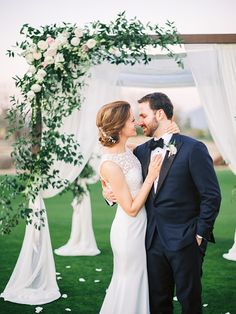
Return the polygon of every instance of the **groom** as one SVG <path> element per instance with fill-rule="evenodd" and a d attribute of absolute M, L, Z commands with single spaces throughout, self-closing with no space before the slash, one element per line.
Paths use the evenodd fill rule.
<path fill-rule="evenodd" d="M 214 242 L 213 229 L 214 223 L 219 211 L 221 197 L 218 182 L 214 170 L 211 158 L 204 144 L 189 137 L 178 134 L 165 134 L 165 130 L 171 122 L 173 114 L 173 106 L 170 100 L 164 93 L 153 93 L 143 97 L 139 101 L 139 123 L 145 135 L 155 138 L 137 147 L 134 152 L 141 163 L 143 178 L 146 177 L 150 160 L 156 153 L 161 153 L 164 158 L 159 178 L 157 178 L 146 202 L 147 220 L 146 242 L 147 260 L 149 282 L 150 310 L 151 314 L 173 314 L 173 297 L 175 288 L 178 300 L 182 307 L 182 314 L 197 314 L 202 313 L 201 294 L 201 284 L 202 264 L 207 242 Z M 104 195 L 109 199 L 109 194 L 104 191 Z"/>
<path fill-rule="evenodd" d="M 134 152 L 141 163 L 143 178 L 146 177 L 150 160 L 156 153 L 161 153 L 164 158 L 160 174 L 153 187 L 146 202 L 147 220 L 146 243 L 148 274 L 149 280 L 150 310 L 152 314 L 168 314 L 173 313 L 173 306 L 172 302 L 175 288 L 177 297 L 182 307 L 182 313 L 189 314 L 202 313 L 201 294 L 201 283 L 202 263 L 208 240 L 214 243 L 213 229 L 214 223 L 219 211 L 221 197 L 218 183 L 210 156 L 204 144 L 192 138 L 178 134 L 165 134 L 165 128 L 170 124 L 173 114 L 173 106 L 170 100 L 164 93 L 153 93 L 143 97 L 139 101 L 139 123 L 143 130 L 145 135 L 155 138 L 137 147 Z"/>

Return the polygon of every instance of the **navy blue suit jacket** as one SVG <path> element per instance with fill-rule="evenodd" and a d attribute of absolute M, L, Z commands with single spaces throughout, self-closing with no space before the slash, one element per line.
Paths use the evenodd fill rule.
<path fill-rule="evenodd" d="M 214 223 L 219 211 L 221 199 L 220 189 L 213 166 L 212 160 L 204 144 L 192 138 L 178 134 L 174 134 L 170 140 L 175 143 L 178 152 L 174 155 L 168 156 L 168 151 L 165 157 L 162 166 L 160 174 L 156 194 L 153 187 L 146 202 L 147 219 L 146 248 L 150 247 L 153 236 L 156 229 L 162 243 L 167 250 L 175 251 L 180 249 L 195 241 L 196 233 L 209 241 L 214 242 L 213 229 Z M 142 164 L 143 179 L 147 175 L 151 152 L 149 148 L 149 141 L 135 148 L 134 153 Z"/>

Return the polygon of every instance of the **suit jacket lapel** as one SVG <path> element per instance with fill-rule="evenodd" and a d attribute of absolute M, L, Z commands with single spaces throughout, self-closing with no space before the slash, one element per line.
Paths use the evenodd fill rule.
<path fill-rule="evenodd" d="M 182 145 L 182 142 L 181 142 L 179 137 L 178 134 L 174 134 L 171 139 L 171 143 L 174 139 L 177 151 L 175 155 L 170 155 L 169 157 L 169 151 L 166 152 L 161 169 L 158 182 L 157 189 L 155 194 L 155 198 L 156 198 L 162 186 L 169 171 L 174 160 L 180 149 Z"/>

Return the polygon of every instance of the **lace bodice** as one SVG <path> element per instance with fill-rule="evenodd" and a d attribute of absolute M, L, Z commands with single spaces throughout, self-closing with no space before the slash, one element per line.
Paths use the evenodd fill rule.
<path fill-rule="evenodd" d="M 141 187 L 142 183 L 142 176 L 141 165 L 139 161 L 136 157 L 132 152 L 131 150 L 127 149 L 126 152 L 117 154 L 107 153 L 103 154 L 101 159 L 100 166 L 105 161 L 112 161 L 119 165 L 122 170 L 124 174 L 131 193 L 133 196 L 138 192 Z"/>

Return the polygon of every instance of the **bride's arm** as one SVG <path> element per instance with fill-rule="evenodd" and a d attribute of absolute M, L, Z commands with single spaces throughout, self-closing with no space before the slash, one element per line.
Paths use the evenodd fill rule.
<path fill-rule="evenodd" d="M 116 198 L 118 204 L 125 210 L 128 215 L 135 217 L 143 206 L 152 187 L 154 181 L 159 174 L 162 161 L 162 158 L 158 155 L 154 157 L 154 158 L 150 164 L 148 174 L 141 188 L 135 198 L 133 199 L 128 186 L 124 175 L 121 169 L 118 165 L 111 161 L 105 161 L 101 166 L 100 171 L 102 176 L 109 184 Z"/>

